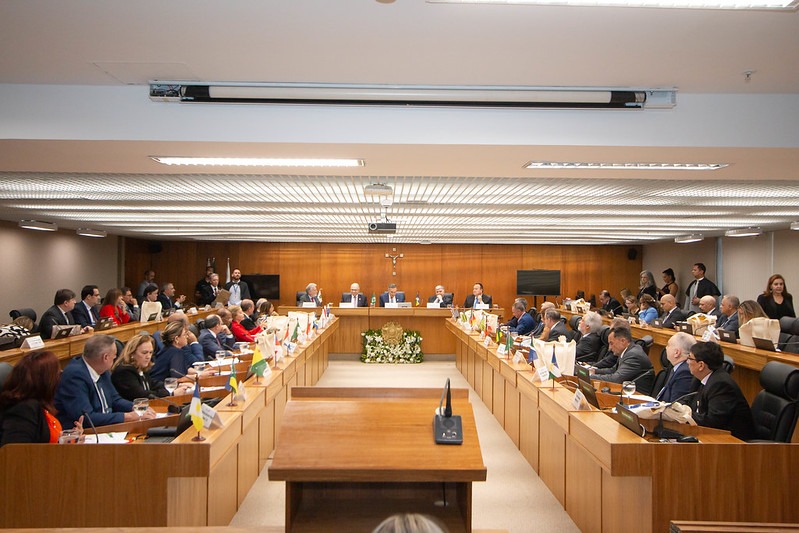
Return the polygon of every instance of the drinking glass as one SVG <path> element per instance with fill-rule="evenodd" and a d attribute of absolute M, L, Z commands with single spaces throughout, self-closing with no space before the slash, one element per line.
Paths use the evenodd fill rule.
<path fill-rule="evenodd" d="M 218 374 L 221 375 L 222 360 L 224 359 L 227 353 L 225 350 L 217 350 L 215 353 L 215 357 L 218 364 Z"/>
<path fill-rule="evenodd" d="M 146 398 L 138 398 L 133 401 L 133 411 L 139 416 L 139 420 L 141 420 L 143 416 L 146 412 L 149 407 L 149 400 Z"/>
<path fill-rule="evenodd" d="M 631 396 L 635 393 L 636 389 L 636 383 L 633 381 L 624 381 L 622 385 L 622 391 L 623 395 L 627 398 L 627 404 L 630 405 L 630 400 Z"/>
<path fill-rule="evenodd" d="M 164 386 L 166 390 L 171 394 L 169 395 L 173 395 L 178 386 L 178 379 L 173 377 L 169 377 L 164 380 Z"/>
<path fill-rule="evenodd" d="M 81 431 L 76 429 L 67 429 L 62 431 L 59 437 L 58 444 L 75 444 L 80 442 Z"/>

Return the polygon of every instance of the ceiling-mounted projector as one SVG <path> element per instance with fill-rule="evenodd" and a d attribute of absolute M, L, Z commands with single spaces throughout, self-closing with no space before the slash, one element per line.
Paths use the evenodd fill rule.
<path fill-rule="evenodd" d="M 378 183 L 376 184 L 370 184 L 365 186 L 363 191 L 365 196 L 370 197 L 378 197 L 393 196 L 393 188 L 385 184 Z"/>
<path fill-rule="evenodd" d="M 371 222 L 368 226 L 368 232 L 371 234 L 395 234 L 397 229 L 397 224 L 390 222 Z"/>

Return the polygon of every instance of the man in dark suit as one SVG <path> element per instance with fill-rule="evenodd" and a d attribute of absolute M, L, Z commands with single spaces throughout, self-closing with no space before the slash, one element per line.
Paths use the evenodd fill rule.
<path fill-rule="evenodd" d="M 69 289 L 61 289 L 56 292 L 54 299 L 54 305 L 47 309 L 43 314 L 40 322 L 39 331 L 42 339 L 50 339 L 52 335 L 53 326 L 58 325 L 72 325 L 76 324 L 72 314 L 72 311 L 75 306 L 75 293 Z M 83 332 L 92 330 L 90 328 Z"/>
<path fill-rule="evenodd" d="M 733 436 L 743 440 L 753 439 L 755 434 L 753 419 L 749 404 L 737 384 L 723 368 L 723 353 L 719 345 L 713 342 L 698 342 L 692 347 L 688 362 L 691 373 L 700 383 L 697 389 L 698 393 L 691 405 L 694 420 L 698 425 L 731 431 Z"/>
<path fill-rule="evenodd" d="M 660 391 L 653 391 L 657 400 L 665 402 L 673 402 L 690 393 L 694 388 L 694 379 L 690 372 L 687 360 L 691 349 L 696 342 L 696 338 L 684 332 L 678 332 L 669 339 L 666 346 L 667 357 L 672 366 L 668 371 L 664 385 Z"/>
<path fill-rule="evenodd" d="M 81 291 L 81 295 L 82 301 L 76 304 L 72 311 L 72 315 L 76 323 L 83 328 L 88 327 L 94 327 L 99 320 L 99 314 L 96 307 L 100 302 L 100 293 L 97 285 L 85 285 Z"/>
<path fill-rule="evenodd" d="M 672 295 L 668 294 L 661 297 L 660 301 L 663 309 L 663 313 L 661 316 L 662 323 L 664 328 L 670 328 L 672 329 L 676 327 L 676 322 L 684 321 L 687 317 L 677 305 L 676 299 Z"/>
<path fill-rule="evenodd" d="M 595 369 L 592 378 L 621 384 L 625 381 L 636 381 L 637 390 L 644 394 L 650 394 L 654 380 L 654 371 L 652 363 L 641 347 L 633 342 L 630 330 L 626 328 L 612 328 L 608 338 L 611 351 L 619 357 L 614 367 Z"/>
<path fill-rule="evenodd" d="M 54 404 L 58 412 L 58 418 L 64 428 L 70 428 L 84 413 L 88 413 L 94 425 L 99 426 L 139 420 L 138 414 L 132 411 L 132 402 L 122 398 L 112 384 L 109 371 L 117 354 L 115 339 L 107 335 L 97 334 L 86 340 L 83 356 L 74 357 L 65 368 L 56 392 Z M 156 414 L 151 408 L 141 418 L 146 419 L 156 418 Z M 84 427 L 90 427 L 89 420 L 84 417 Z"/>
<path fill-rule="evenodd" d="M 298 301 L 298 305 L 302 307 L 304 303 L 312 303 L 316 306 L 320 306 L 322 302 L 320 297 L 318 296 L 319 292 L 318 288 L 316 283 L 310 283 L 305 287 L 305 292 Z"/>
<path fill-rule="evenodd" d="M 731 295 L 725 295 L 722 299 L 720 307 L 721 312 L 720 319 L 718 320 L 716 325 L 717 329 L 722 329 L 733 332 L 738 336 L 739 324 L 739 320 L 738 309 L 740 305 L 740 301 L 738 297 Z"/>
<path fill-rule="evenodd" d="M 220 350 L 231 350 L 234 348 L 235 338 L 227 327 L 222 322 L 220 317 L 215 314 L 209 314 L 205 319 L 205 324 L 206 328 L 201 331 L 198 340 L 202 348 L 204 356 L 206 360 L 214 360 L 216 352 Z"/>
<path fill-rule="evenodd" d="M 490 308 L 492 305 L 492 299 L 490 295 L 484 294 L 483 287 L 482 283 L 474 283 L 473 290 L 473 294 L 468 296 L 465 301 L 464 307 L 469 308 L 475 307 L 478 304 L 486 304 Z"/>
<path fill-rule="evenodd" d="M 231 274 L 231 281 L 226 283 L 224 286 L 225 290 L 230 291 L 230 296 L 228 300 L 228 305 L 239 305 L 243 300 L 252 298 L 251 296 L 249 287 L 246 281 L 241 280 L 241 271 L 238 269 L 234 269 Z"/>
<path fill-rule="evenodd" d="M 686 291 L 687 298 L 685 304 L 685 310 L 688 311 L 700 312 L 699 304 L 702 297 L 708 295 L 716 297 L 721 295 L 717 286 L 711 281 L 704 277 L 706 269 L 704 263 L 695 263 L 692 268 L 692 273 L 695 279 L 690 283 Z"/>
<path fill-rule="evenodd" d="M 543 330 L 538 337 L 548 342 L 558 341 L 560 336 L 564 336 L 568 342 L 573 338 L 573 334 L 568 329 L 561 319 L 561 316 L 558 310 L 554 308 L 554 303 L 552 307 L 547 308 L 542 313 L 544 326 Z"/>
<path fill-rule="evenodd" d="M 612 313 L 614 315 L 619 315 L 619 316 L 623 313 L 623 309 L 621 305 L 617 300 L 613 298 L 607 290 L 602 290 L 599 295 L 599 300 L 602 305 L 602 309 L 608 313 Z"/>
<path fill-rule="evenodd" d="M 717 308 L 717 299 L 713 296 L 707 295 L 700 298 L 699 308 L 701 313 L 710 316 L 715 316 L 718 322 L 720 314 Z"/>
<path fill-rule="evenodd" d="M 453 302 L 451 296 L 445 293 L 445 287 L 442 285 L 437 285 L 435 288 L 435 294 L 429 297 L 428 302 L 431 303 L 439 303 L 439 307 L 451 307 Z"/>
<path fill-rule="evenodd" d="M 393 283 L 388 286 L 388 291 L 380 295 L 379 301 L 379 307 L 385 307 L 387 303 L 400 303 L 405 302 L 405 298 L 404 293 L 399 293 L 396 284 Z"/>
<path fill-rule="evenodd" d="M 244 299 L 240 305 L 241 309 L 245 316 L 241 323 L 244 328 L 249 331 L 256 328 L 256 324 L 252 317 L 255 310 L 255 305 L 253 301 L 248 299 Z"/>
<path fill-rule="evenodd" d="M 181 295 L 176 298 L 175 295 L 176 292 L 173 283 L 169 282 L 163 285 L 158 296 L 158 301 L 162 303 L 162 310 L 165 311 L 173 309 L 180 309 L 186 298 L 185 295 Z"/>
<path fill-rule="evenodd" d="M 354 302 L 356 307 L 367 307 L 367 301 L 366 296 L 360 293 L 360 285 L 357 283 L 352 283 L 351 285 L 349 294 L 342 294 L 342 303 L 350 303 Z"/>
<path fill-rule="evenodd" d="M 535 329 L 535 323 L 533 319 L 526 311 L 526 304 L 518 300 L 513 303 L 512 312 L 518 323 L 513 327 L 507 328 L 511 332 L 515 332 L 520 335 L 528 335 Z"/>
<path fill-rule="evenodd" d="M 575 356 L 576 361 L 589 362 L 596 362 L 602 347 L 602 340 L 600 334 L 603 323 L 599 314 L 593 311 L 589 311 L 583 317 L 579 324 L 578 328 L 581 334 L 581 337 L 576 347 Z"/>

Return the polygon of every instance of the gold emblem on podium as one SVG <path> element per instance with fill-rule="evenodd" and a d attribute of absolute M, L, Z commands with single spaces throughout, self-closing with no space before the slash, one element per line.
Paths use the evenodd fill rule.
<path fill-rule="evenodd" d="M 389 322 L 384 324 L 381 330 L 383 340 L 386 344 L 393 345 L 399 344 L 403 338 L 403 329 L 401 325 L 397 323 L 393 322 Z"/>

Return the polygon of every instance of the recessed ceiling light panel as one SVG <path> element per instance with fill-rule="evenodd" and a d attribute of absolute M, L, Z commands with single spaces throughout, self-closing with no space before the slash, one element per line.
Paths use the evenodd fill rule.
<path fill-rule="evenodd" d="M 704 240 L 704 235 L 700 233 L 696 233 L 694 234 L 686 235 L 675 237 L 674 240 L 675 243 L 684 244 L 698 242 Z"/>
<path fill-rule="evenodd" d="M 57 224 L 49 222 L 40 221 L 34 220 L 21 220 L 18 225 L 22 228 L 35 230 L 42 231 L 56 231 L 58 228 Z"/>
<path fill-rule="evenodd" d="M 104 238 L 107 236 L 107 232 L 103 230 L 99 230 L 88 228 L 80 228 L 76 230 L 76 234 L 82 236 L 96 238 Z"/>
<path fill-rule="evenodd" d="M 222 157 L 192 157 L 170 156 L 150 156 L 151 159 L 159 163 L 167 165 L 210 166 L 234 166 L 257 167 L 364 167 L 366 162 L 362 159 L 305 158 L 244 158 Z"/>
<path fill-rule="evenodd" d="M 652 163 L 632 162 L 620 163 L 598 162 L 561 162 L 539 161 L 532 161 L 525 164 L 524 168 L 535 169 L 571 169 L 616 170 L 689 170 L 693 171 L 702 170 L 718 170 L 727 167 L 729 164 L 711 163 Z"/>
<path fill-rule="evenodd" d="M 747 228 L 733 229 L 725 231 L 725 236 L 730 237 L 736 238 L 741 237 L 749 237 L 758 236 L 762 234 L 762 229 L 758 227 L 751 227 Z"/>
<path fill-rule="evenodd" d="M 456 4 L 460 3 L 479 4 L 507 4 L 530 5 L 549 5 L 587 7 L 622 7 L 645 8 L 713 9 L 728 10 L 795 10 L 799 5 L 799 1 L 793 0 L 720 0 L 699 2 L 690 0 L 427 0 L 428 3 L 447 3 Z"/>

